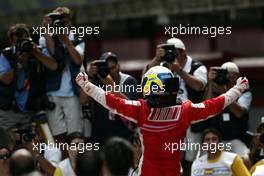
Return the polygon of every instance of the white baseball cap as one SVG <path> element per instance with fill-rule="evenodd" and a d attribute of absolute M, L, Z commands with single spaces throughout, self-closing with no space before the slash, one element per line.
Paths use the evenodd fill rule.
<path fill-rule="evenodd" d="M 184 43 L 182 42 L 183 41 L 177 38 L 172 38 L 167 40 L 167 44 L 172 44 L 176 47 L 175 48 L 186 50 Z"/>
<path fill-rule="evenodd" d="M 220 67 L 225 69 L 229 72 L 232 72 L 239 73 L 239 69 L 237 65 L 235 63 L 231 62 L 227 62 L 225 63 Z"/>

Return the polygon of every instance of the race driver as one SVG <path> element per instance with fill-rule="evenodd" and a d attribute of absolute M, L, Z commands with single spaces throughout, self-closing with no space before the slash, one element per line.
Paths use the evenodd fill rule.
<path fill-rule="evenodd" d="M 144 98 L 136 101 L 123 99 L 110 92 L 106 92 L 102 89 L 89 82 L 87 74 L 82 72 L 76 77 L 76 81 L 83 91 L 99 103 L 112 112 L 118 114 L 124 118 L 137 124 L 139 130 L 142 146 L 143 153 L 140 161 L 139 170 L 139 175 L 144 176 L 181 176 L 181 167 L 180 163 L 181 157 L 181 151 L 179 150 L 172 152 L 166 148 L 165 144 L 180 143 L 185 137 L 186 131 L 191 124 L 206 119 L 215 115 L 220 112 L 238 98 L 244 90 L 248 89 L 249 86 L 247 78 L 238 78 L 236 85 L 225 93 L 215 98 L 206 100 L 198 104 L 194 104 L 188 100 L 183 102 L 177 101 L 177 92 L 179 88 L 179 81 L 168 68 L 160 66 L 155 66 L 148 70 L 144 75 L 142 81 L 142 86 Z"/>

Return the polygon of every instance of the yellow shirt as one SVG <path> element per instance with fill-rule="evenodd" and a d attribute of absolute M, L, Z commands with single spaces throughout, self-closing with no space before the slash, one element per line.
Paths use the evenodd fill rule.
<path fill-rule="evenodd" d="M 208 160 L 208 156 L 207 154 L 195 160 L 192 166 L 192 176 L 250 176 L 249 172 L 238 155 L 234 153 L 222 151 L 218 157 L 212 160 Z"/>
<path fill-rule="evenodd" d="M 264 164 L 264 159 L 261 160 L 256 163 L 251 167 L 250 172 L 252 175 L 257 175 L 257 172 L 261 172 L 258 170 L 263 170 Z M 264 172 L 263 175 L 264 176 Z"/>
<path fill-rule="evenodd" d="M 54 174 L 54 176 L 62 176 L 63 174 L 62 175 L 62 170 L 58 167 L 56 167 Z"/>

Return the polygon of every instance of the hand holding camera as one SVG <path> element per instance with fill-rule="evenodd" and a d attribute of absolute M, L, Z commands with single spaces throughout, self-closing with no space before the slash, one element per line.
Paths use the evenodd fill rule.
<path fill-rule="evenodd" d="M 46 27 L 46 29 L 49 25 L 50 27 L 52 23 L 52 19 L 49 15 L 48 13 L 47 15 L 45 15 L 42 22 L 42 26 Z"/>
<path fill-rule="evenodd" d="M 107 65 L 107 62 L 104 60 L 96 60 L 92 62 L 89 70 L 89 75 L 91 76 L 95 76 L 99 75 L 101 78 L 105 78 L 109 75 L 110 71 Z"/>
<path fill-rule="evenodd" d="M 209 82 L 211 81 L 215 82 L 218 86 L 227 85 L 229 82 L 228 71 L 226 69 L 219 67 L 210 67 L 210 69 L 208 73 L 208 78 Z"/>
<path fill-rule="evenodd" d="M 217 76 L 217 73 L 214 68 L 216 67 L 210 67 L 208 74 L 208 80 L 209 82 L 213 82 Z"/>
<path fill-rule="evenodd" d="M 160 48 L 160 50 L 158 54 L 159 54 L 160 60 L 164 62 L 164 61 L 170 63 L 174 62 L 177 57 L 177 52 L 175 46 L 171 44 L 162 44 L 157 46 L 159 47 L 157 48 Z"/>
<path fill-rule="evenodd" d="M 156 60 L 160 62 L 162 57 L 165 55 L 165 51 L 159 44 L 156 49 L 156 56 L 155 54 Z"/>

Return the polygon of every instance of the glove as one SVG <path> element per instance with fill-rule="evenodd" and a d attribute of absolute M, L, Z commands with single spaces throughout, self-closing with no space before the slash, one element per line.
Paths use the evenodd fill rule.
<path fill-rule="evenodd" d="M 245 90 L 249 88 L 249 83 L 246 77 L 241 77 L 237 79 L 236 84 L 234 87 L 236 87 L 241 93 L 245 91 Z"/>
<path fill-rule="evenodd" d="M 85 72 L 80 72 L 75 79 L 76 83 L 82 88 L 84 89 L 85 88 L 85 84 L 86 85 L 89 83 L 88 76 Z"/>

